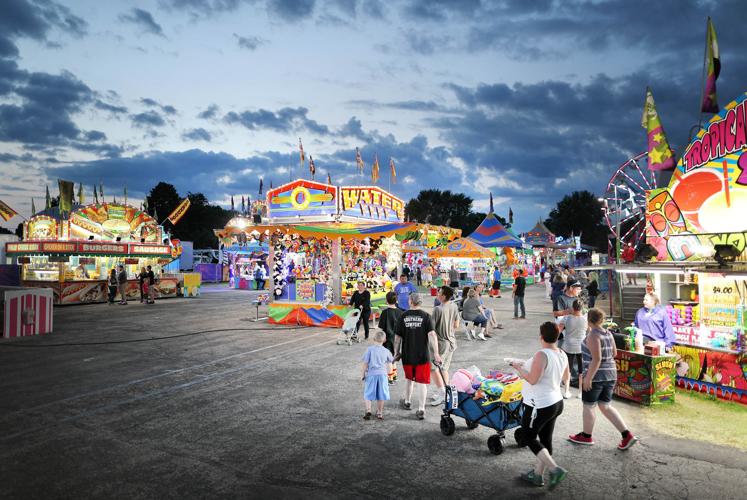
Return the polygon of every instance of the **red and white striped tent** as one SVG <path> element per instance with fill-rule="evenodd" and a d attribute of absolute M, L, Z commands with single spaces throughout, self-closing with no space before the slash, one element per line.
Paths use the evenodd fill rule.
<path fill-rule="evenodd" d="M 0 305 L 2 333 L 3 338 L 12 338 L 24 336 L 39 335 L 52 332 L 53 326 L 53 289 L 45 288 L 0 287 Z"/>

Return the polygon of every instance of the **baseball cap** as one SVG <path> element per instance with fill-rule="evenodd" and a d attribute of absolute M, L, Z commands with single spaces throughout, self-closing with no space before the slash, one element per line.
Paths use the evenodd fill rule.
<path fill-rule="evenodd" d="M 582 285 L 578 280 L 572 279 L 568 281 L 567 286 L 568 288 L 575 287 L 582 287 Z"/>

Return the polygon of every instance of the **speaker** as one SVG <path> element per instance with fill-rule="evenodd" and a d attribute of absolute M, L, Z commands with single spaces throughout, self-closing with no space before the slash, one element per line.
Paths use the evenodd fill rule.
<path fill-rule="evenodd" d="M 714 258 L 718 263 L 720 267 L 725 267 L 727 263 L 732 263 L 740 256 L 741 252 L 734 245 L 728 244 L 718 244 L 713 246 L 715 251 Z"/>
<path fill-rule="evenodd" d="M 646 262 L 658 255 L 656 248 L 649 244 L 644 244 L 636 251 L 636 256 L 634 260 L 637 262 Z"/>

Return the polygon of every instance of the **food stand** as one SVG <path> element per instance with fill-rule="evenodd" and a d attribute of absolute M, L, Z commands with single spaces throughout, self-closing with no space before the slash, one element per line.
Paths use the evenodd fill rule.
<path fill-rule="evenodd" d="M 49 288 L 53 292 L 55 305 L 107 302 L 107 274 L 118 265 L 124 265 L 129 278 L 125 294 L 130 298 L 139 298 L 139 286 L 136 276 L 142 268 L 150 265 L 158 276 L 161 265 L 171 261 L 173 248 L 168 244 L 163 244 L 162 229 L 152 217 L 137 208 L 119 204 L 104 203 L 74 207 L 68 218 L 61 218 L 57 209 L 51 209 L 31 217 L 23 226 L 23 241 L 5 244 L 6 255 L 21 266 L 21 284 L 25 287 Z M 172 297 L 177 295 L 178 280 L 173 277 L 160 275 L 155 288 L 157 298 Z"/>
<path fill-rule="evenodd" d="M 747 404 L 747 356 L 745 339 L 747 299 L 747 216 L 747 94 L 743 94 L 727 105 L 702 128 L 688 146 L 678 163 L 667 187 L 649 191 L 647 195 L 646 220 L 646 240 L 656 253 L 656 265 L 621 268 L 618 272 L 639 272 L 648 274 L 663 303 L 668 306 L 677 341 L 673 351 L 681 357 L 677 367 L 677 382 L 678 386 Z"/>
<path fill-rule="evenodd" d="M 666 354 L 655 355 L 648 355 L 638 352 L 623 350 L 618 350 L 615 360 L 617 371 L 617 381 L 614 391 L 616 396 L 633 401 L 646 406 L 673 403 L 675 399 L 675 356 Z"/>
<path fill-rule="evenodd" d="M 241 228 L 231 226 L 214 232 L 227 243 L 232 243 L 235 239 L 247 236 L 269 245 L 270 289 L 273 300 L 268 306 L 269 323 L 341 327 L 344 317 L 350 309 L 347 303 L 351 285 L 362 278 L 373 286 L 374 296 L 386 290 L 389 282 L 385 272 L 401 255 L 401 241 L 417 237 L 422 229 L 417 223 L 404 223 L 404 204 L 402 200 L 375 186 L 339 186 L 300 179 L 267 191 L 266 200 L 266 217 L 255 218 L 252 224 Z"/>

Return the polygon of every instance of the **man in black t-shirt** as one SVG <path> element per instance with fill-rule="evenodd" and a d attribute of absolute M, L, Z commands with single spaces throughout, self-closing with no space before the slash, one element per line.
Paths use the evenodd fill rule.
<path fill-rule="evenodd" d="M 523 270 L 519 267 L 517 276 L 514 281 L 513 287 L 514 315 L 514 319 L 526 319 L 526 313 L 524 301 L 524 297 L 526 285 L 526 280 L 523 274 Z M 521 311 L 521 316 L 519 316 L 519 308 Z"/>
<path fill-rule="evenodd" d="M 359 281 L 357 284 L 357 289 L 353 294 L 350 300 L 350 305 L 362 311 L 356 326 L 356 336 L 361 324 L 364 326 L 365 339 L 369 339 L 369 323 L 371 312 L 370 292 L 366 288 L 365 282 Z"/>
<path fill-rule="evenodd" d="M 405 396 L 401 403 L 404 409 L 411 410 L 411 401 L 414 385 L 418 385 L 418 409 L 415 416 L 422 421 L 425 417 L 425 407 L 427 392 L 427 388 L 430 383 L 430 352 L 434 352 L 434 360 L 437 365 L 441 363 L 438 347 L 438 343 L 433 320 L 428 313 L 420 309 L 422 298 L 419 293 L 411 293 L 409 297 L 410 309 L 404 312 L 398 322 L 396 331 L 395 344 L 396 359 L 401 357 L 406 378 Z"/>

